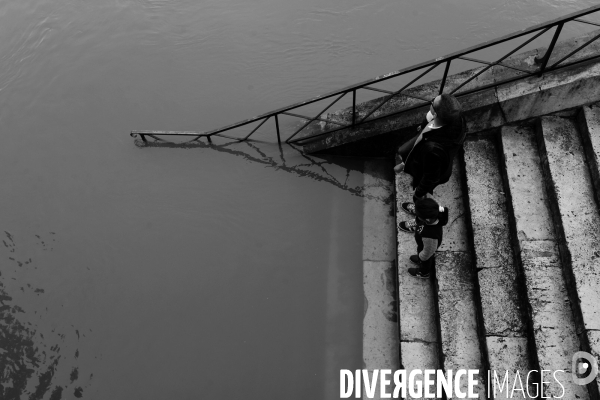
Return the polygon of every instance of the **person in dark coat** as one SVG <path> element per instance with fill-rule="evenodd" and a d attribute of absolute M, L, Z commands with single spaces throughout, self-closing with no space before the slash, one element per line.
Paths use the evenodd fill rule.
<path fill-rule="evenodd" d="M 403 210 L 411 215 L 415 215 L 415 201 L 432 196 L 435 188 L 439 185 L 448 182 L 452 172 L 452 166 L 454 158 L 462 146 L 466 135 L 466 128 L 461 106 L 459 102 L 454 96 L 447 94 L 441 94 L 433 99 L 430 109 L 423 123 L 419 128 L 420 134 L 399 148 L 396 157 L 397 165 L 393 168 L 397 172 L 404 171 L 412 176 L 413 202 L 404 202 L 401 206 Z M 401 222 L 398 226 L 400 230 L 411 233 L 415 231 L 417 223 L 415 219 Z"/>

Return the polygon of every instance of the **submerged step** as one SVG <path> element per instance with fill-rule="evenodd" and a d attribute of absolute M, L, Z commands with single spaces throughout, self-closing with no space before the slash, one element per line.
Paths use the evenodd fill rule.
<path fill-rule="evenodd" d="M 575 316 L 580 339 L 584 350 L 591 350 L 597 357 L 600 353 L 600 338 L 598 334 L 600 327 L 600 303 L 598 293 L 600 285 L 600 217 L 595 198 L 591 177 L 578 128 L 573 120 L 554 116 L 541 117 L 538 127 L 541 137 L 542 157 L 552 191 L 553 201 L 562 248 L 561 254 L 565 256 L 564 265 L 567 270 L 567 280 L 572 298 L 579 306 Z"/>
<path fill-rule="evenodd" d="M 501 177 L 497 150 L 493 138 L 486 137 L 466 142 L 464 148 L 465 173 L 468 190 L 468 206 L 470 211 L 479 289 L 488 356 L 490 369 L 504 375 L 504 371 L 509 371 L 512 375 L 518 371 L 523 377 L 531 370 L 528 341 L 526 335 L 526 326 L 521 308 L 522 300 L 519 294 L 518 276 L 511 244 L 507 204 Z M 496 395 L 496 399 L 503 398 Z"/>
<path fill-rule="evenodd" d="M 529 303 L 529 313 L 533 326 L 539 369 L 550 370 L 565 370 L 566 374 L 561 374 L 562 387 L 552 380 L 544 389 L 544 396 L 574 399 L 588 399 L 589 396 L 585 387 L 573 383 L 571 379 L 571 355 L 580 350 L 580 345 L 563 275 L 558 246 L 543 177 L 541 162 L 538 152 L 534 128 L 529 126 L 504 126 L 501 132 L 502 145 L 520 252 Z"/>

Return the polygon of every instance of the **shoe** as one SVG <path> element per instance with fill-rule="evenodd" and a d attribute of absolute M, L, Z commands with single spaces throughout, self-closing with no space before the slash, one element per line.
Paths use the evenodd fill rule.
<path fill-rule="evenodd" d="M 416 230 L 417 226 L 417 222 L 414 220 L 409 220 L 407 221 L 403 221 L 398 224 L 398 229 L 402 231 L 410 233 L 414 233 Z"/>
<path fill-rule="evenodd" d="M 421 266 L 421 261 L 418 255 L 411 255 L 409 258 L 409 260 L 413 263 L 418 266 Z"/>
<path fill-rule="evenodd" d="M 407 213 L 412 215 L 416 215 L 415 210 L 415 204 L 411 202 L 405 202 L 401 204 L 401 208 Z"/>
<path fill-rule="evenodd" d="M 414 277 L 424 279 L 429 278 L 430 275 L 429 272 L 424 272 L 419 268 L 409 268 L 408 271 L 409 274 Z"/>

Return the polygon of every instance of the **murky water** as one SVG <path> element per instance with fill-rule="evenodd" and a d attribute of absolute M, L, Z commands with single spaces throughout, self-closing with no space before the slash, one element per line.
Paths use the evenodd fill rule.
<path fill-rule="evenodd" d="M 186 150 L 135 147 L 127 132 L 134 129 L 204 130 L 214 128 L 447 53 L 592 5 L 593 1 L 390 1 L 309 1 L 23 0 L 0 4 L 0 168 L 2 172 L 0 271 L 0 393 L 7 399 L 114 399 L 313 399 L 332 398 L 325 390 L 327 370 L 360 368 L 362 347 L 362 180 L 360 159 L 326 162 L 274 145 L 272 135 L 257 143 Z M 331 300 L 327 292 L 331 280 L 344 282 L 341 299 Z"/>

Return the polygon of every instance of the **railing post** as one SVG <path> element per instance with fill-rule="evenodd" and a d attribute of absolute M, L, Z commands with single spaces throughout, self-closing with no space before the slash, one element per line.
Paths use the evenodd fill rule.
<path fill-rule="evenodd" d="M 212 144 L 212 140 L 210 135 L 207 135 L 206 137 L 208 142 Z"/>
<path fill-rule="evenodd" d="M 560 23 L 557 28 L 546 53 L 543 57 L 537 57 L 534 59 L 534 63 L 541 64 L 538 76 L 542 76 L 549 60 L 554 47 L 556 43 L 561 31 L 564 23 Z"/>
<path fill-rule="evenodd" d="M 280 144 L 281 143 L 280 136 L 280 131 L 278 119 L 278 114 L 276 114 L 275 117 L 276 128 L 277 134 L 278 143 Z"/>
<path fill-rule="evenodd" d="M 354 89 L 353 92 L 353 96 L 352 115 L 352 125 L 354 126 L 356 122 L 356 89 Z"/>
<path fill-rule="evenodd" d="M 451 60 L 448 60 L 446 64 L 446 66 L 443 77 L 441 83 L 439 91 L 439 95 L 441 95 L 445 86 L 446 81 L 450 66 Z"/>
<path fill-rule="evenodd" d="M 145 144 L 147 144 L 147 140 L 145 136 L 147 135 L 140 134 L 140 136 L 142 140 L 144 143 Z"/>

